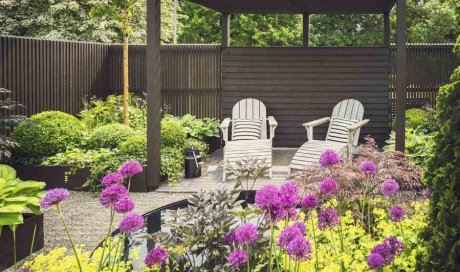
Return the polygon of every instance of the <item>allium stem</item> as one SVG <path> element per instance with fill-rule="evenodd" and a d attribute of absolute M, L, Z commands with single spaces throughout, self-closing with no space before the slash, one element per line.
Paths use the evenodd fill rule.
<path fill-rule="evenodd" d="M 269 259 L 269 271 L 272 272 L 273 268 L 272 267 L 272 252 L 273 248 L 274 232 L 274 224 L 271 219 L 271 216 L 270 219 L 270 242 Z M 270 211 L 269 212 L 270 214 Z"/>
<path fill-rule="evenodd" d="M 130 186 L 132 177 L 130 176 L 128 180 L 128 187 L 127 188 L 129 193 L 130 189 Z"/>
<path fill-rule="evenodd" d="M 110 220 L 109 225 L 108 232 L 105 239 L 104 238 L 102 254 L 101 255 L 97 270 L 95 271 L 99 271 L 102 269 L 103 261 L 106 259 L 104 258 L 106 247 L 105 242 L 108 242 L 109 244 L 109 249 L 111 246 L 111 235 L 113 222 L 115 213 L 114 214 L 114 209 L 112 206 L 110 209 Z M 111 249 L 110 249 L 108 254 L 110 255 Z"/>
<path fill-rule="evenodd" d="M 60 208 L 60 204 L 58 203 L 57 202 L 56 206 L 58 214 L 64 227 L 70 242 L 74 252 L 80 272 L 83 272 L 81 264 L 76 247 L 69 230 L 62 213 Z"/>
<path fill-rule="evenodd" d="M 318 249 L 317 244 L 315 231 L 315 227 L 313 219 L 313 216 L 310 216 L 310 219 L 312 227 L 313 241 L 315 249 L 315 269 L 319 269 L 318 252 L 317 254 Z"/>
<path fill-rule="evenodd" d="M 16 240 L 16 227 L 18 226 L 14 225 L 12 228 L 13 240 L 13 246 L 14 266 L 16 266 L 17 262 L 17 257 Z"/>
<path fill-rule="evenodd" d="M 369 198 L 367 205 L 367 219 L 368 223 L 367 221 L 369 235 L 372 237 L 371 219 L 371 211 L 370 209 L 371 201 Z"/>
<path fill-rule="evenodd" d="M 338 205 L 339 223 L 339 233 L 340 243 L 341 251 L 341 255 L 343 255 L 344 251 L 343 230 L 342 232 L 342 220 L 340 219 L 341 211 L 341 204 L 339 200 Z M 341 271 L 345 271 L 343 260 L 341 260 Z"/>
<path fill-rule="evenodd" d="M 247 271 L 249 272 L 250 270 L 250 256 L 251 258 L 249 244 L 246 245 L 246 250 L 248 255 L 247 266 Z"/>
<path fill-rule="evenodd" d="M 36 235 L 37 224 L 35 224 L 34 227 L 32 239 L 30 250 L 30 251 L 29 255 L 31 256 L 32 255 L 35 241 Z"/>

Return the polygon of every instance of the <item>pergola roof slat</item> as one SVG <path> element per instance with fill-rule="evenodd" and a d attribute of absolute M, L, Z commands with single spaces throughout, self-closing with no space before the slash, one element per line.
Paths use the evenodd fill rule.
<path fill-rule="evenodd" d="M 247 14 L 300 14 L 304 13 L 313 14 L 324 14 L 339 13 L 343 14 L 350 13 L 361 13 L 366 14 L 390 12 L 395 3 L 395 0 L 216 0 L 189 0 L 222 13 Z"/>

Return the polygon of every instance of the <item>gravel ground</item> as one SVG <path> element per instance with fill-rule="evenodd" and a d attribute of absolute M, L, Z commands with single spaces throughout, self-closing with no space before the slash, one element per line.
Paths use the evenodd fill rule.
<path fill-rule="evenodd" d="M 62 211 L 76 244 L 84 244 L 87 250 L 92 250 L 99 244 L 106 234 L 109 223 L 109 210 L 100 205 L 96 196 L 88 192 L 78 192 L 72 191 L 68 200 L 62 204 Z M 135 212 L 142 214 L 170 203 L 185 199 L 189 196 L 188 194 L 151 192 L 149 193 L 130 193 L 130 197 L 135 203 Z M 57 213 L 54 209 L 50 209 L 44 213 L 44 227 L 45 243 L 44 250 L 48 251 L 55 248 L 65 246 L 69 247 L 68 240 Z M 117 226 L 121 216 L 117 215 L 114 222 Z"/>

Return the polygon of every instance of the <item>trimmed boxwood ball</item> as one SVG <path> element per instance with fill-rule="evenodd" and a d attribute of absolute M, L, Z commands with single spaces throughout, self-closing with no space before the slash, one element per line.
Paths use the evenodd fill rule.
<path fill-rule="evenodd" d="M 178 122 L 174 121 L 168 121 L 165 120 L 161 121 L 161 143 L 162 147 L 172 147 L 180 149 L 184 148 L 184 146 L 186 138 L 186 131 L 184 127 Z"/>
<path fill-rule="evenodd" d="M 111 149 L 120 147 L 122 143 L 126 141 L 130 137 L 136 135 L 135 130 L 127 126 L 120 124 L 110 124 L 108 125 L 100 126 L 91 131 L 87 144 L 90 149 L 107 148 Z"/>
<path fill-rule="evenodd" d="M 33 115 L 26 121 L 17 126 L 11 136 L 20 144 L 16 151 L 17 155 L 38 158 L 53 155 L 60 152 L 64 152 L 68 148 L 78 146 L 81 142 L 86 127 L 75 117 L 66 113 L 58 111 L 47 111 Z"/>
<path fill-rule="evenodd" d="M 126 141 L 121 144 L 120 148 L 120 152 L 125 155 L 131 156 L 142 157 L 146 157 L 147 153 L 147 140 L 146 136 L 142 135 L 133 135 L 135 136 L 130 136 Z"/>

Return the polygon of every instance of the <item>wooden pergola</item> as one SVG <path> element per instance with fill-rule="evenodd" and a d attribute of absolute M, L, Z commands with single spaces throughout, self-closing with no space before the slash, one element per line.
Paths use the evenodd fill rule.
<path fill-rule="evenodd" d="M 406 17 L 407 11 L 406 0 L 269 0 L 189 0 L 222 13 L 222 48 L 230 47 L 230 18 L 231 14 L 303 14 L 303 47 L 309 47 L 309 15 L 314 14 L 382 14 L 384 23 L 383 44 L 386 48 L 390 46 L 390 13 L 396 3 L 397 16 L 396 43 L 397 60 L 396 67 L 396 149 L 404 152 L 405 140 L 406 76 L 406 56 L 407 26 Z M 160 185 L 160 159 L 161 153 L 160 149 L 161 103 L 161 56 L 160 51 L 161 13 L 160 0 L 147 0 L 147 62 L 146 66 L 147 72 L 147 118 L 148 122 L 147 129 L 148 146 L 147 151 L 148 158 L 147 167 L 147 185 L 151 191 L 155 189 Z"/>

